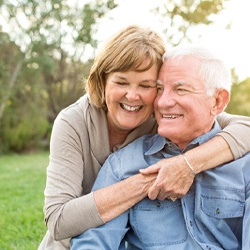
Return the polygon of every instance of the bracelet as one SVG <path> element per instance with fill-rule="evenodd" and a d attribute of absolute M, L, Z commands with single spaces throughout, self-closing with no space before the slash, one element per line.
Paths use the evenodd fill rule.
<path fill-rule="evenodd" d="M 182 154 L 184 158 L 186 163 L 191 170 L 195 177 L 196 174 L 193 168 L 189 162 L 188 161 L 185 155 L 186 154 Z"/>

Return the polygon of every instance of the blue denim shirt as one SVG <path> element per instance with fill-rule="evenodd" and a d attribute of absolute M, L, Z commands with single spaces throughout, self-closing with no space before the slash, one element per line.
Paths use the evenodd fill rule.
<path fill-rule="evenodd" d="M 173 202 L 167 199 L 163 201 L 145 198 L 130 209 L 114 219 L 100 227 L 91 229 L 71 240 L 71 249 L 75 250 L 86 249 L 125 250 L 125 239 L 128 243 L 128 249 L 160 250 L 167 249 L 171 250 L 218 249 L 225 249 L 229 250 L 238 249 L 250 250 L 250 153 L 243 157 L 235 161 L 201 173 L 196 175 L 195 180 L 189 191 L 184 197 Z M 207 141 L 213 137 L 221 130 L 216 121 L 213 129 L 207 133 L 193 140 L 184 151 L 168 140 L 158 135 L 147 135 L 138 139 L 124 148 L 110 155 L 101 170 L 94 185 L 93 190 L 99 189 L 117 182 L 137 173 L 139 169 L 148 167 L 161 159 L 178 155 L 190 149 Z"/>

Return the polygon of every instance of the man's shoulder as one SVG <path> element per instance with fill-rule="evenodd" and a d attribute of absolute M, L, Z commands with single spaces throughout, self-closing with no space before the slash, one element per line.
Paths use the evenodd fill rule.
<path fill-rule="evenodd" d="M 137 147 L 142 148 L 142 146 L 145 150 L 145 146 L 149 145 L 148 146 L 148 147 L 152 146 L 155 140 L 156 137 L 157 139 L 159 135 L 157 134 L 148 134 L 144 135 L 138 138 L 126 146 L 124 149 L 127 147 L 130 147 L 132 149 L 136 147 L 137 149 Z"/>

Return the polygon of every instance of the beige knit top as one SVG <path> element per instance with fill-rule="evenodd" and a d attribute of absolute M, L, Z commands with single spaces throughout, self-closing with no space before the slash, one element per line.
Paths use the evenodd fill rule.
<path fill-rule="evenodd" d="M 90 228 L 99 226 L 104 223 L 99 214 L 94 201 L 93 195 L 90 191 L 99 170 L 107 157 L 110 154 L 106 113 L 102 110 L 97 108 L 90 103 L 87 94 L 76 102 L 60 112 L 54 123 L 51 137 L 50 148 L 50 158 L 49 165 L 47 169 L 47 178 L 45 192 L 45 204 L 44 209 L 45 221 L 49 229 L 38 250 L 47 249 L 69 249 L 69 238 L 77 235 Z M 237 118 L 233 116 L 223 113 L 217 118 L 222 127 L 228 126 L 220 133 L 228 143 L 236 159 L 250 150 L 250 118 L 246 117 Z M 152 116 L 147 122 L 132 131 L 123 144 L 117 146 L 116 150 L 126 145 L 142 135 L 150 133 L 156 133 L 157 128 L 155 120 Z"/>

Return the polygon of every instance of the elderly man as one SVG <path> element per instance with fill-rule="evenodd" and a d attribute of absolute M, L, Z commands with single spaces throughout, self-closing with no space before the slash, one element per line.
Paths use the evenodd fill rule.
<path fill-rule="evenodd" d="M 222 61 L 213 56 L 210 52 L 203 48 L 195 47 L 178 47 L 164 55 L 164 63 L 159 75 L 158 86 L 158 95 L 155 101 L 155 115 L 159 126 L 157 135 L 147 135 L 140 138 L 121 150 L 111 155 L 105 163 L 99 174 L 93 189 L 97 189 L 112 184 L 128 177 L 138 172 L 141 168 L 145 168 L 163 158 L 179 155 L 184 158 L 190 170 L 190 174 L 195 175 L 195 180 L 186 196 L 179 198 L 174 196 L 162 201 L 158 200 L 151 200 L 147 198 L 138 203 L 132 208 L 113 220 L 98 228 L 88 230 L 71 241 L 72 249 L 112 249 L 125 249 L 125 241 L 128 241 L 128 249 L 148 249 L 157 250 L 173 249 L 177 250 L 210 249 L 250 249 L 250 153 L 242 158 L 216 168 L 197 174 L 194 166 L 190 164 L 185 156 L 185 152 L 205 142 L 215 136 L 221 129 L 216 121 L 216 115 L 224 110 L 230 99 L 231 78 L 230 72 Z"/>

